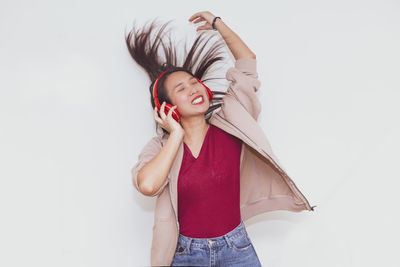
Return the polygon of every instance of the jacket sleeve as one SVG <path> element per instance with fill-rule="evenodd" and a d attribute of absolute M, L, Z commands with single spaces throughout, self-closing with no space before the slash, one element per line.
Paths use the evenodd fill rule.
<path fill-rule="evenodd" d="M 257 61 L 253 58 L 240 58 L 235 61 L 235 65 L 227 70 L 226 75 L 226 79 L 231 82 L 227 90 L 227 93 L 234 96 L 237 101 L 250 113 L 256 121 L 261 110 L 261 104 L 257 95 L 256 94 L 261 84 L 260 80 L 259 82 L 256 66 Z"/>
<path fill-rule="evenodd" d="M 144 165 L 152 159 L 158 154 L 162 147 L 162 146 L 161 142 L 157 136 L 155 136 L 147 142 L 140 153 L 138 157 L 138 160 L 131 170 L 132 180 L 134 187 L 141 193 L 138 186 L 137 177 L 140 170 Z M 169 176 L 168 176 L 164 183 L 157 192 L 156 192 L 152 195 L 149 196 L 152 197 L 159 195 L 163 190 L 168 183 L 169 181 Z"/>

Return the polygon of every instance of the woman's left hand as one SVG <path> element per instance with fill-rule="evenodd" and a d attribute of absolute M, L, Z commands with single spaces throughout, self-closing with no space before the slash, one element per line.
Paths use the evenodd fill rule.
<path fill-rule="evenodd" d="M 202 21 L 206 21 L 206 23 L 200 26 L 196 29 L 196 31 L 203 30 L 213 30 L 212 25 L 213 20 L 215 17 L 211 12 L 207 11 L 201 11 L 203 12 L 198 12 L 194 14 L 188 19 L 190 22 L 197 23 Z"/>

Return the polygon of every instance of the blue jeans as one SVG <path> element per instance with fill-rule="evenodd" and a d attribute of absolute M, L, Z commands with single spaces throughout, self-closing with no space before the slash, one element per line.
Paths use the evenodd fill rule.
<path fill-rule="evenodd" d="M 240 223 L 236 228 L 224 235 L 218 237 L 208 238 L 195 238 L 187 237 L 179 233 L 178 242 L 171 266 L 208 266 L 212 267 L 217 266 L 250 266 L 255 267 L 261 265 L 255 250 L 245 228 L 242 219 Z"/>

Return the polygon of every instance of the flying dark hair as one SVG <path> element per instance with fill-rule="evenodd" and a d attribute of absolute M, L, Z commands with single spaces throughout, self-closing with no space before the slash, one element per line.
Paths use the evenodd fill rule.
<path fill-rule="evenodd" d="M 225 42 L 221 37 L 215 42 L 202 54 L 209 41 L 214 37 L 219 36 L 213 31 L 204 31 L 199 33 L 188 53 L 186 49 L 186 43 L 184 46 L 183 64 L 179 64 L 175 47 L 168 35 L 168 45 L 163 39 L 169 31 L 165 30 L 171 21 L 171 20 L 161 25 L 158 30 L 153 40 L 152 35 L 158 25 L 156 18 L 146 24 L 142 29 L 137 30 L 135 24 L 127 36 L 125 33 L 125 41 L 131 56 L 147 73 L 150 79 L 151 83 L 149 88 L 151 104 L 154 110 L 155 106 L 152 90 L 155 81 L 162 72 L 167 71 L 160 79 L 157 88 L 157 93 L 161 105 L 165 101 L 166 103 L 173 104 L 167 95 L 167 91 L 164 86 L 164 82 L 169 75 L 176 71 L 184 71 L 198 78 L 203 82 L 210 80 L 224 78 L 210 77 L 207 78 L 210 69 L 216 62 L 224 60 L 222 48 L 225 48 Z M 210 89 L 213 94 L 213 98 L 208 109 L 205 114 L 206 123 L 209 123 L 213 111 L 221 106 L 222 99 L 226 92 L 214 91 Z M 157 53 L 161 44 L 163 51 L 163 58 Z M 163 131 L 166 135 L 168 132 L 162 128 Z M 158 124 L 156 123 L 156 131 Z"/>

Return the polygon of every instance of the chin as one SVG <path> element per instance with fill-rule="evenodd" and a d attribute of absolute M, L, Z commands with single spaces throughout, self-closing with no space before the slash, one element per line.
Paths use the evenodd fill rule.
<path fill-rule="evenodd" d="M 193 105 L 190 106 L 190 109 L 188 109 L 189 114 L 190 113 L 194 113 L 199 114 L 201 112 L 205 113 L 208 109 L 209 109 L 210 105 L 205 103 L 200 107 L 193 107 Z"/>
<path fill-rule="evenodd" d="M 186 117 L 201 116 L 199 115 L 204 116 L 205 116 L 206 111 L 207 113 L 208 107 L 207 107 L 203 109 L 191 110 L 188 112 L 184 114 L 182 114 L 182 116 Z"/>

